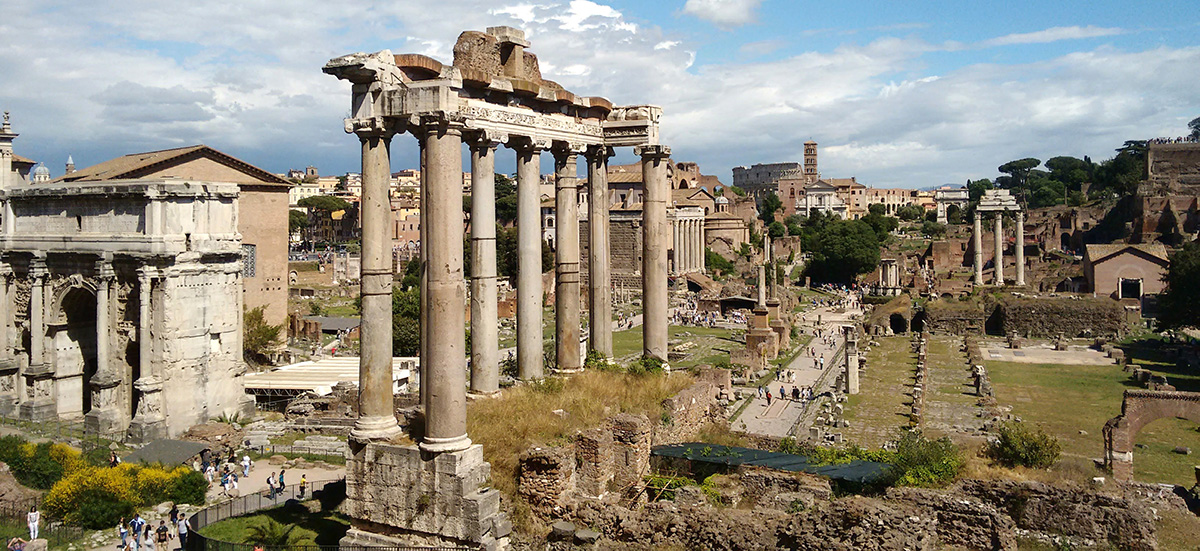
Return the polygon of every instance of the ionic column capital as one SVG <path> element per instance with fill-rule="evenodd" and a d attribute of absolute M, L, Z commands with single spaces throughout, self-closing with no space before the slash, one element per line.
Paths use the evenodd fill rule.
<path fill-rule="evenodd" d="M 644 159 L 651 158 L 659 158 L 661 159 L 669 157 L 671 153 L 670 147 L 662 144 L 656 144 L 650 145 L 635 146 L 634 153 Z"/>
<path fill-rule="evenodd" d="M 552 141 L 548 139 L 530 137 L 528 136 L 511 136 L 508 143 L 508 146 L 519 153 L 538 153 L 550 149 L 552 145 Z"/>
<path fill-rule="evenodd" d="M 556 141 L 552 144 L 552 153 L 556 159 L 561 159 L 578 155 L 586 152 L 587 148 L 586 144 L 574 142 Z"/>
<path fill-rule="evenodd" d="M 464 133 L 464 140 L 473 151 L 478 151 L 484 149 L 495 149 L 500 145 L 509 141 L 510 137 L 507 133 L 503 133 L 492 130 L 485 130 L 477 130 Z"/>

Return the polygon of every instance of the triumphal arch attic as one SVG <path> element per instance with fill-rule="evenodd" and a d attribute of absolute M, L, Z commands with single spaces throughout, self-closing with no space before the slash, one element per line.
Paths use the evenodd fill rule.
<path fill-rule="evenodd" d="M 171 179 L 114 180 L 101 182 L 30 182 L 0 175 L 0 385 L 0 414 L 34 421 L 83 419 L 86 430 L 112 438 L 142 441 L 175 436 L 211 418 L 245 411 L 254 405 L 242 389 L 242 346 L 241 239 L 236 230 L 238 184 Z M 3 132 L 11 134 L 7 120 Z"/>
<path fill-rule="evenodd" d="M 557 222 L 555 226 L 556 360 L 559 371 L 581 369 L 581 269 L 577 162 L 585 159 L 589 214 L 588 239 L 589 348 L 612 356 L 607 165 L 613 147 L 634 147 L 643 171 L 643 338 L 645 355 L 667 360 L 669 148 L 658 142 L 658 106 L 615 107 L 603 98 L 578 96 L 542 76 L 522 30 L 494 26 L 485 32 L 466 31 L 458 37 L 451 66 L 417 54 L 357 53 L 329 60 L 323 71 L 352 83 L 351 116 L 345 120 L 345 131 L 359 136 L 362 155 L 362 308 L 359 418 L 351 434 L 345 511 L 354 521 L 341 545 L 478 545 L 485 549 L 505 548 L 511 525 L 499 510 L 499 493 L 485 485 L 491 469 L 466 433 L 467 351 L 464 341 L 467 283 L 464 277 L 462 190 L 462 150 L 465 143 L 471 152 L 471 390 L 484 395 L 498 390 L 494 178 L 494 151 L 501 144 L 515 150 L 518 206 L 517 345 L 518 374 L 523 380 L 543 377 L 542 327 L 541 230 L 538 186 L 541 153 L 554 155 Z M 422 294 L 421 299 L 421 390 L 424 413 L 423 435 L 416 446 L 393 442 L 399 433 L 391 393 L 391 243 L 388 228 L 389 149 L 393 136 L 408 132 L 418 140 L 421 163 Z"/>

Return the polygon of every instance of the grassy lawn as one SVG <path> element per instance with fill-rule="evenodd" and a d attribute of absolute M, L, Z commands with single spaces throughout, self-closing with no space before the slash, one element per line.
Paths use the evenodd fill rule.
<path fill-rule="evenodd" d="M 199 530 L 203 536 L 224 542 L 241 543 L 247 541 L 252 532 L 252 527 L 261 525 L 268 519 L 274 520 L 290 529 L 295 539 L 292 545 L 321 545 L 336 546 L 350 527 L 350 520 L 337 512 L 337 505 L 344 497 L 344 492 L 325 504 L 316 499 L 300 503 L 293 502 L 253 514 L 229 519 L 214 523 Z"/>
<path fill-rule="evenodd" d="M 468 404 L 468 432 L 474 441 L 483 445 L 485 457 L 492 464 L 492 484 L 510 496 L 515 494 L 518 456 L 533 444 L 550 445 L 565 443 L 580 430 L 601 426 L 607 418 L 623 412 L 646 415 L 652 423 L 660 422 L 662 415 L 662 401 L 692 384 L 694 379 L 685 373 L 639 376 L 592 370 L 568 377 L 548 379 L 543 383 L 521 385 L 503 391 L 499 398 L 473 401 Z M 556 415 L 551 412 L 562 409 L 565 415 Z"/>
<path fill-rule="evenodd" d="M 1123 390 L 1138 387 L 1130 382 L 1129 375 L 1116 366 L 1070 366 L 1050 364 L 1029 364 L 1002 362 L 986 362 L 999 404 L 1012 406 L 1012 413 L 1043 428 L 1061 440 L 1063 455 L 1090 459 L 1103 457 L 1102 429 L 1105 421 L 1120 414 Z M 1177 419 L 1160 419 L 1146 426 L 1137 436 L 1136 443 L 1145 446 L 1134 449 L 1134 476 L 1138 481 L 1181 484 L 1189 486 L 1195 482 L 1192 473 L 1195 458 L 1171 453 L 1174 447 L 1182 445 L 1196 446 L 1200 439 L 1196 424 Z M 1143 364 L 1154 371 L 1159 366 Z"/>
<path fill-rule="evenodd" d="M 684 368 L 704 364 L 711 365 L 722 359 L 728 359 L 730 355 L 713 349 L 730 350 L 743 344 L 732 340 L 733 331 L 728 329 L 686 326 L 670 326 L 668 340 L 673 341 L 689 340 L 698 345 L 685 352 L 690 354 L 688 358 L 672 364 L 672 368 Z M 613 333 L 613 355 L 615 360 L 624 361 L 635 359 L 642 351 L 642 325 L 633 328 Z"/>
<path fill-rule="evenodd" d="M 903 336 L 875 338 L 881 345 L 872 349 L 867 356 L 867 369 L 860 372 L 860 394 L 848 396 L 843 417 L 851 422 L 851 426 L 842 430 L 847 440 L 868 447 L 880 447 L 884 442 L 896 438 L 899 428 L 908 425 L 912 399 L 909 394 L 914 375 L 915 358 L 908 338 Z"/>

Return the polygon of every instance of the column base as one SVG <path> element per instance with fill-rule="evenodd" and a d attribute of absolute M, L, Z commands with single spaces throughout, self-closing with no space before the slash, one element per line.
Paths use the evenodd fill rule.
<path fill-rule="evenodd" d="M 104 408 L 94 408 L 85 415 L 84 421 L 85 433 L 96 435 L 110 435 L 120 433 L 125 428 L 120 410 L 115 407 L 106 407 Z"/>
<path fill-rule="evenodd" d="M 427 436 L 423 438 L 419 445 L 420 449 L 425 452 L 434 453 L 457 452 L 470 448 L 472 443 L 468 436 L 464 434 L 459 436 L 450 438 L 438 438 Z"/>
<path fill-rule="evenodd" d="M 142 419 L 135 418 L 130 424 L 127 433 L 127 440 L 133 443 L 148 443 L 157 440 L 163 439 L 167 437 L 167 430 L 165 419 L 160 418 Z"/>
<path fill-rule="evenodd" d="M 490 465 L 483 458 L 481 445 L 474 445 L 462 450 L 431 455 L 415 446 L 374 443 L 352 450 L 347 465 L 347 495 L 342 512 L 352 519 L 352 527 L 338 544 L 343 548 L 357 548 L 363 545 L 386 546 L 478 546 L 487 550 L 507 549 L 511 523 L 500 510 L 500 492 L 485 485 L 490 476 Z"/>
<path fill-rule="evenodd" d="M 24 402 L 19 405 L 18 409 L 19 413 L 19 417 L 23 420 L 34 422 L 43 422 L 53 420 L 57 418 L 57 408 L 54 401 L 46 399 L 36 399 L 38 400 Z"/>
<path fill-rule="evenodd" d="M 0 397 L 0 416 L 7 417 L 13 417 L 19 414 L 19 408 L 18 397 L 14 395 L 5 395 Z"/>
<path fill-rule="evenodd" d="M 381 416 L 379 417 L 359 417 L 349 435 L 350 439 L 358 443 L 383 442 L 389 441 L 403 433 L 395 417 Z"/>

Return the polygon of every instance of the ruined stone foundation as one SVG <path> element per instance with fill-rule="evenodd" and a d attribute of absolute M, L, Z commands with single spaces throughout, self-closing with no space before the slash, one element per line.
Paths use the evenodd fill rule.
<path fill-rule="evenodd" d="M 353 519 L 353 525 L 339 544 L 343 549 L 364 546 L 478 546 L 485 550 L 506 549 L 512 524 L 500 510 L 500 492 L 485 485 L 490 476 L 490 465 L 483 460 L 482 445 L 473 445 L 463 451 L 428 454 L 413 445 L 404 446 L 384 443 L 350 444 L 346 475 L 347 491 L 344 513 Z"/>

